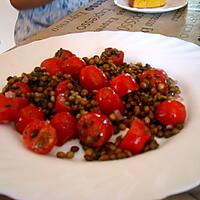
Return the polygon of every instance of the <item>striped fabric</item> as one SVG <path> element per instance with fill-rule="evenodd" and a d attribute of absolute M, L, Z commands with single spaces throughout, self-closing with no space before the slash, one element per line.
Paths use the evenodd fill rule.
<path fill-rule="evenodd" d="M 15 40 L 16 44 L 17 44 L 25 39 L 30 36 L 47 27 L 52 24 L 56 21 L 66 16 L 75 11 L 79 8 L 83 6 L 92 1 L 93 0 L 54 0 L 50 3 L 37 8 L 26 10 L 20 11 L 18 17 L 15 27 Z"/>

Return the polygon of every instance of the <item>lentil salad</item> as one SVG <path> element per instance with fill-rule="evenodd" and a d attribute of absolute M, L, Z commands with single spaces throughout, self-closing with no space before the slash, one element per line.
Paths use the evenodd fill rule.
<path fill-rule="evenodd" d="M 56 145 L 60 146 L 69 140 L 78 137 L 83 147 L 85 153 L 84 157 L 86 161 L 99 160 L 112 160 L 126 158 L 141 153 L 158 148 L 157 138 L 167 138 L 176 135 L 182 129 L 185 118 L 185 108 L 178 105 L 178 110 L 182 110 L 181 115 L 181 119 L 174 124 L 168 124 L 159 119 L 158 108 L 163 103 L 169 101 L 176 101 L 180 96 L 180 90 L 176 82 L 171 78 L 162 70 L 154 68 L 148 64 L 144 65 L 140 63 L 133 64 L 123 62 L 124 55 L 122 51 L 112 48 L 106 48 L 99 57 L 97 54 L 90 58 L 85 57 L 81 59 L 69 51 L 61 49 L 57 52 L 54 57 L 44 61 L 30 73 L 23 73 L 20 77 L 14 76 L 6 78 L 8 82 L 2 91 L 3 96 L 10 99 L 18 97 L 29 101 L 18 108 L 14 108 L 17 112 L 16 117 L 4 119 L 4 121 L 14 121 L 16 125 L 20 123 L 20 118 L 18 112 L 29 104 L 38 108 L 44 115 L 42 118 L 35 117 L 39 120 L 46 120 L 50 121 L 50 125 L 56 130 L 56 136 L 52 136 L 55 140 L 52 144 L 50 150 Z M 124 142 L 125 138 L 120 135 L 120 131 L 125 129 L 134 130 L 138 124 L 142 126 L 143 131 L 140 136 L 142 145 L 139 149 L 135 150 Z M 102 124 L 98 119 L 103 117 L 107 121 L 106 126 L 100 131 L 104 130 L 109 137 L 99 145 L 92 145 L 97 141 L 99 142 L 100 135 L 87 134 L 90 132 L 92 125 L 88 128 L 83 116 L 89 116 L 90 113 L 96 113 L 85 120 L 92 119 L 94 124 Z M 86 75 L 87 79 L 92 81 L 83 86 L 79 77 L 88 66 L 92 66 L 93 73 L 96 75 L 95 80 L 95 85 L 97 81 L 97 88 L 91 88 L 86 86 L 92 84 L 94 80 Z M 64 119 L 74 126 L 70 127 L 59 135 L 60 129 L 56 127 L 55 116 L 63 111 L 71 114 L 61 114 Z M 101 93 L 104 96 L 109 93 L 115 96 L 112 103 L 107 105 L 109 105 L 109 109 L 114 105 L 112 109 L 107 112 L 108 106 L 103 110 Z M 128 82 L 128 90 L 125 85 L 122 90 L 118 90 L 118 80 L 114 81 L 118 76 L 126 74 L 126 79 L 131 77 L 131 81 Z M 67 153 L 61 152 L 56 153 L 58 158 L 66 158 L 71 159 L 77 151 L 78 147 L 74 146 Z M 29 121 L 21 132 L 27 145 L 24 134 L 31 129 L 31 136 L 27 140 L 31 140 L 38 136 L 39 131 L 33 134 L 33 130 Z M 40 137 L 40 144 L 37 148 L 43 147 L 45 143 L 48 143 L 49 138 L 44 140 L 42 136 L 42 145 Z M 116 141 L 112 142 L 108 139 L 114 134 L 119 134 Z M 64 82 L 64 86 L 57 87 Z M 73 129 L 73 134 L 68 132 Z M 99 83 L 97 77 L 101 77 Z M 79 130 L 85 129 L 84 133 Z M 62 118 L 58 118 L 59 123 Z M 63 122 L 65 127 L 67 122 Z M 26 145 L 29 149 L 34 150 Z M 100 98 L 96 97 L 100 94 Z"/>

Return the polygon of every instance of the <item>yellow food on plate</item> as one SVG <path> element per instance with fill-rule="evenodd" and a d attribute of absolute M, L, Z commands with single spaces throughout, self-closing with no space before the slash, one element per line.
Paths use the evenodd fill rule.
<path fill-rule="evenodd" d="M 129 5 L 130 7 L 139 8 L 152 8 L 164 6 L 166 4 L 166 0 L 129 0 Z"/>

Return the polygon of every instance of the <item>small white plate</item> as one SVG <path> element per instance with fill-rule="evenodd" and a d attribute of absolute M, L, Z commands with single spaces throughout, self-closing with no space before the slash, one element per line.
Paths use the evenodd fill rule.
<path fill-rule="evenodd" d="M 118 6 L 124 9 L 135 12 L 150 13 L 160 13 L 167 12 L 179 9 L 187 5 L 187 0 L 167 0 L 166 4 L 164 6 L 155 8 L 133 8 L 129 6 L 128 1 L 129 0 L 114 0 L 114 3 Z"/>

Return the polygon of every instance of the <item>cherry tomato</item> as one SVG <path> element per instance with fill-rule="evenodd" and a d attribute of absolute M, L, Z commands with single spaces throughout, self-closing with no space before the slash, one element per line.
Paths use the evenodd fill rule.
<path fill-rule="evenodd" d="M 92 66 L 87 66 L 85 67 L 81 70 L 79 78 L 81 86 L 86 89 L 90 91 L 95 90 L 101 89 L 102 88 L 108 86 L 108 82 L 106 77 L 105 75 L 98 67 L 91 65 Z"/>
<path fill-rule="evenodd" d="M 16 117 L 17 113 L 17 111 L 16 107 L 13 103 L 11 98 L 7 98 L 3 95 L 0 95 L 0 123 L 7 123 L 11 121 L 14 121 Z"/>
<path fill-rule="evenodd" d="M 57 140 L 56 135 L 56 130 L 48 123 L 44 121 L 38 120 L 33 120 L 33 121 L 29 123 L 26 127 L 23 132 L 23 141 L 26 147 L 32 151 L 39 154 L 48 154 L 56 144 Z"/>
<path fill-rule="evenodd" d="M 41 68 L 47 70 L 52 76 L 57 74 L 59 72 L 64 73 L 64 68 L 63 70 L 61 63 L 62 65 L 62 63 L 61 59 L 54 57 L 53 58 L 49 58 L 44 60 L 41 64 Z"/>
<path fill-rule="evenodd" d="M 167 100 L 163 102 L 157 107 L 155 115 L 156 119 L 162 123 L 162 124 L 167 125 L 176 125 L 184 122 L 186 117 L 186 111 L 185 107 L 181 102 L 174 100 Z"/>
<path fill-rule="evenodd" d="M 97 101 L 101 111 L 106 114 L 110 114 L 114 112 L 115 110 L 119 110 L 121 113 L 121 115 L 124 111 L 124 105 L 118 94 L 116 94 L 114 90 L 108 87 L 107 87 L 100 89 L 97 93 L 95 97 L 96 102 Z"/>
<path fill-rule="evenodd" d="M 107 59 L 111 59 L 115 65 L 122 65 L 124 60 L 124 52 L 114 48 L 106 48 L 104 53 L 105 53 L 105 54 L 107 58 Z"/>
<path fill-rule="evenodd" d="M 55 112 L 61 112 L 66 111 L 71 112 L 72 110 L 72 108 L 68 105 L 67 104 L 64 94 L 61 94 L 56 97 L 55 108 Z"/>
<path fill-rule="evenodd" d="M 26 99 L 21 97 L 17 97 L 9 98 L 1 94 L 0 97 L 0 123 L 6 123 L 10 121 L 15 121 L 15 120 L 17 116 L 18 110 L 19 110 L 29 104 L 29 101 Z"/>
<path fill-rule="evenodd" d="M 59 94 L 64 94 L 65 92 L 69 90 L 68 87 L 68 83 L 70 83 L 70 81 L 69 80 L 66 80 L 59 82 L 57 86 L 56 87 L 55 92 L 56 96 L 61 95 Z"/>
<path fill-rule="evenodd" d="M 55 56 L 58 58 L 62 59 L 60 60 L 65 60 L 71 57 L 75 56 L 71 51 L 64 49 L 60 48 L 62 49 L 60 49 L 57 51 Z"/>
<path fill-rule="evenodd" d="M 115 65 L 122 65 L 124 60 L 124 52 L 122 51 L 118 51 L 118 54 L 113 54 L 111 57 L 112 60 Z"/>
<path fill-rule="evenodd" d="M 68 112 L 62 112 L 55 114 L 51 120 L 51 125 L 56 129 L 57 137 L 57 145 L 60 146 L 61 146 L 66 143 L 69 139 L 76 138 L 77 136 L 77 124 L 76 120 L 73 115 L 72 115 Z"/>
<path fill-rule="evenodd" d="M 139 85 L 137 84 L 135 80 L 130 74 L 126 73 L 127 74 L 122 74 L 114 78 L 110 81 L 110 87 L 121 97 L 131 92 L 135 91 L 139 89 Z"/>
<path fill-rule="evenodd" d="M 26 94 L 30 92 L 30 88 L 26 83 L 19 81 L 13 84 L 13 86 L 17 88 L 15 89 L 10 90 L 16 94 L 16 95 L 21 94 Z"/>
<path fill-rule="evenodd" d="M 44 118 L 44 114 L 43 112 L 39 110 L 40 109 L 32 105 L 27 105 L 29 106 L 26 106 L 19 110 L 19 112 L 16 119 L 16 130 L 20 133 L 22 133 L 25 128 L 29 123 L 35 119 L 43 120 Z"/>
<path fill-rule="evenodd" d="M 82 116 L 78 122 L 78 131 L 80 139 L 85 145 L 96 148 L 103 146 L 111 137 L 113 133 L 114 129 L 114 128 L 108 117 L 102 114 L 93 113 L 89 113 L 87 114 Z"/>
<path fill-rule="evenodd" d="M 84 60 L 78 57 L 74 56 L 72 57 L 71 57 L 68 59 L 63 61 L 62 66 L 64 69 L 65 73 L 69 74 L 74 78 L 78 78 L 81 70 L 86 66 L 86 64 Z"/>
<path fill-rule="evenodd" d="M 159 83 L 165 84 L 164 85 L 163 91 L 165 88 L 165 91 L 168 87 L 167 79 L 168 79 L 167 75 L 163 70 L 157 69 L 149 69 L 151 70 L 146 70 L 142 73 L 140 77 L 140 81 L 142 81 L 146 80 L 155 87 L 158 87 Z"/>
<path fill-rule="evenodd" d="M 129 130 L 125 136 L 120 144 L 120 148 L 125 149 L 126 149 L 130 150 L 133 154 L 137 154 L 141 152 L 144 149 L 145 145 L 150 138 L 151 137 L 150 134 L 149 130 L 146 126 L 144 122 L 137 118 L 136 118 L 132 120 L 130 129 Z"/>

